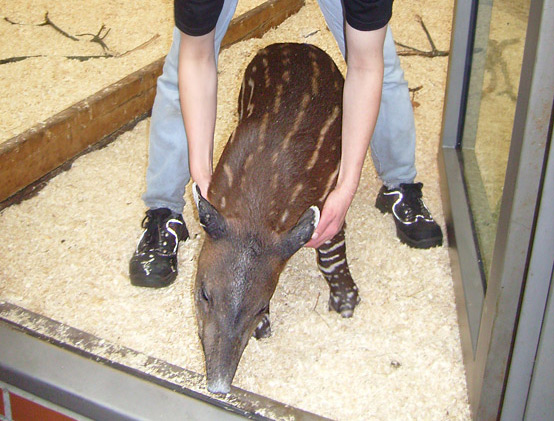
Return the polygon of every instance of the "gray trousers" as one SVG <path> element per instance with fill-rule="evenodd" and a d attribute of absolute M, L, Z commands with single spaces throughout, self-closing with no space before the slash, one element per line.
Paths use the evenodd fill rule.
<path fill-rule="evenodd" d="M 187 140 L 180 107 L 178 87 L 178 61 L 180 37 L 179 29 L 174 28 L 173 42 L 165 63 L 162 74 L 157 80 L 157 91 L 152 112 L 150 129 L 149 160 L 146 179 L 147 189 L 143 196 L 144 204 L 151 209 L 164 207 L 181 214 L 185 205 L 184 196 L 185 188 L 190 179 Z M 384 75 L 382 96 L 379 115 L 370 146 L 373 162 L 379 176 L 387 187 L 395 187 L 402 183 L 412 183 L 416 175 L 415 162 L 415 126 L 412 107 L 407 84 L 396 51 L 390 28 L 388 27 L 384 45 Z M 341 52 L 345 57 L 344 17 L 340 0 L 318 0 L 319 4 L 327 23 L 337 42 Z M 237 0 L 225 0 L 224 6 L 216 26 L 215 39 L 216 64 L 221 43 L 236 8 Z"/>

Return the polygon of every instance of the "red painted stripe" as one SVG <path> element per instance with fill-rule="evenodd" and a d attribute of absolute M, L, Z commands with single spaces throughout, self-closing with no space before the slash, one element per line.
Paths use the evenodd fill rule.
<path fill-rule="evenodd" d="M 4 404 L 4 395 L 5 391 L 4 389 L 0 389 L 0 415 L 2 416 L 6 416 Z"/>
<path fill-rule="evenodd" d="M 49 421 L 74 421 L 74 419 L 38 404 L 15 394 L 10 393 L 10 398 L 12 417 L 13 421 L 30 421 L 34 420 Z"/>

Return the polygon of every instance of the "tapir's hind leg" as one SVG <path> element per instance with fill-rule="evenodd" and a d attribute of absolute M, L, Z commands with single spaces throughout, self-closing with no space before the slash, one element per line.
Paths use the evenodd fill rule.
<path fill-rule="evenodd" d="M 317 250 L 317 260 L 319 268 L 326 280 L 330 288 L 329 309 L 338 312 L 343 318 L 352 317 L 355 306 L 361 301 L 358 292 L 358 288 L 354 282 L 350 273 L 346 256 L 345 235 L 343 227 L 335 237 L 320 246 Z"/>

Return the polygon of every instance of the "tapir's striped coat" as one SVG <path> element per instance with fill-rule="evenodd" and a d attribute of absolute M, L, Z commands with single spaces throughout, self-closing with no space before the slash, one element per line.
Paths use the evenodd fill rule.
<path fill-rule="evenodd" d="M 213 175 L 206 201 L 195 186 L 194 191 L 201 223 L 208 234 L 199 257 L 195 291 L 198 324 L 205 355 L 209 390 L 213 392 L 227 392 L 243 350 L 253 332 L 257 338 L 269 336 L 269 301 L 275 290 L 279 276 L 286 262 L 311 236 L 326 198 L 336 184 L 341 154 L 341 121 L 343 77 L 331 58 L 317 47 L 305 44 L 274 44 L 260 51 L 247 67 L 240 92 L 238 109 L 239 121 L 224 150 Z M 330 287 L 329 307 L 345 317 L 350 317 L 359 300 L 357 288 L 352 279 L 347 265 L 344 229 L 317 250 L 319 267 Z"/>
<path fill-rule="evenodd" d="M 340 160 L 342 93 L 344 81 L 340 71 L 330 57 L 314 46 L 303 44 L 274 44 L 260 51 L 246 69 L 239 98 L 239 122 L 226 147 L 215 171 L 209 191 L 209 199 L 225 217 L 253 218 L 256 223 L 262 221 L 277 232 L 288 230 L 297 222 L 301 214 L 313 204 L 321 208 L 328 194 L 335 185 Z"/>

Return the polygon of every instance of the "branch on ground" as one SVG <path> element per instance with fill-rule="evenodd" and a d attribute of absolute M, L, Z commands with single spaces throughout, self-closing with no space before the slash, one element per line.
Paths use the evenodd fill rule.
<path fill-rule="evenodd" d="M 100 45 L 104 52 L 109 55 L 114 55 L 104 41 L 104 40 L 111 30 L 111 28 L 106 29 L 105 25 L 103 23 L 101 27 L 99 30 L 96 34 L 88 33 L 79 34 L 77 35 L 78 37 L 87 36 L 91 36 L 90 42 L 96 43 Z M 102 33 L 105 29 L 106 30 L 103 35 L 102 34 Z"/>
<path fill-rule="evenodd" d="M 106 43 L 105 39 L 112 29 L 107 27 L 103 24 L 96 34 L 90 33 L 83 33 L 73 36 L 62 29 L 49 18 L 49 12 L 45 12 L 44 22 L 37 24 L 16 22 L 7 17 L 3 17 L 5 21 L 13 25 L 30 26 L 40 27 L 45 26 L 49 26 L 59 33 L 63 36 L 74 41 L 81 41 L 78 37 L 90 37 L 89 41 L 100 45 L 104 53 L 99 55 L 78 55 L 64 56 L 66 59 L 82 61 L 86 61 L 92 59 L 119 57 L 123 57 L 148 46 L 161 36 L 158 34 L 153 35 L 150 39 L 139 45 L 123 53 L 118 53 L 111 50 Z M 4 59 L 0 59 L 0 65 L 19 62 L 30 58 L 43 57 L 48 57 L 45 55 L 30 55 L 26 56 L 17 56 Z"/>
<path fill-rule="evenodd" d="M 416 16 L 416 20 L 417 19 L 426 35 L 428 41 L 430 45 L 431 49 L 430 51 L 425 51 L 403 44 L 399 42 L 395 42 L 396 45 L 405 49 L 397 52 L 398 56 L 420 56 L 432 58 L 437 57 L 444 57 L 449 55 L 449 51 L 438 50 L 428 30 L 421 17 L 422 16 Z"/>
<path fill-rule="evenodd" d="M 34 55 L 30 56 L 20 56 L 12 57 L 4 59 L 0 59 L 0 65 L 22 61 L 30 58 L 43 57 L 43 55 Z"/>
<path fill-rule="evenodd" d="M 423 87 L 421 84 L 420 86 L 413 88 L 409 88 L 409 92 L 411 93 L 411 100 L 413 108 L 416 108 L 420 106 L 420 104 L 419 102 L 415 100 L 416 93 L 422 89 Z"/>
<path fill-rule="evenodd" d="M 5 21 L 13 25 L 28 26 L 38 26 L 36 27 L 49 26 L 53 28 L 53 29 L 65 37 L 70 39 L 74 41 L 79 41 L 79 39 L 69 34 L 63 30 L 52 21 L 49 17 L 49 12 L 45 12 L 44 22 L 37 24 L 30 24 L 18 22 L 13 21 L 7 17 L 3 17 Z"/>

